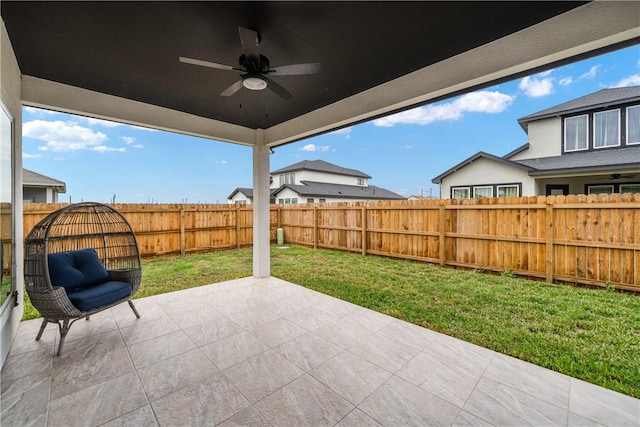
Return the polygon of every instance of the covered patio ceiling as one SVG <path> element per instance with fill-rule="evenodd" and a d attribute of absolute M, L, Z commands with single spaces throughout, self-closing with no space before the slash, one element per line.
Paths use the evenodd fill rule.
<path fill-rule="evenodd" d="M 3 1 L 0 10 L 22 74 L 22 99 L 25 104 L 253 146 L 258 139 L 262 145 L 273 147 L 492 84 L 636 43 L 640 40 L 637 2 L 395 2 L 25 2 Z M 243 88 L 229 97 L 219 94 L 240 78 L 235 71 L 193 65 L 179 61 L 179 56 L 235 66 L 243 52 L 238 27 L 256 31 L 260 36 L 260 53 L 268 58 L 272 67 L 303 63 L 321 63 L 321 74 L 269 76 L 294 96 L 287 101 L 270 90 L 254 91 Z"/>

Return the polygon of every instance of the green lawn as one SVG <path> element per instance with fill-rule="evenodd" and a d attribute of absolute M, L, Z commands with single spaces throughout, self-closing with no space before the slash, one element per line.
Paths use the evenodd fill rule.
<path fill-rule="evenodd" d="M 495 275 L 451 269 L 418 262 L 385 258 L 330 250 L 316 250 L 295 246 L 283 250 L 273 245 L 271 271 L 274 276 L 485 347 L 636 397 L 640 395 L 640 297 L 608 290 L 579 288 L 520 279 L 507 274 Z M 144 261 L 142 287 L 137 297 L 145 296 L 248 276 L 252 275 L 252 248 L 177 257 L 167 257 Z M 25 317 L 37 316 L 37 312 L 29 309 Z"/>

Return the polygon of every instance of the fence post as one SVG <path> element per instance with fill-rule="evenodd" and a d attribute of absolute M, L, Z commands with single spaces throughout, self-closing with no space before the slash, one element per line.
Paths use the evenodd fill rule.
<path fill-rule="evenodd" d="M 185 214 L 184 207 L 185 206 L 181 205 L 180 210 L 180 253 L 181 255 L 185 255 L 186 250 L 185 249 L 186 244 L 185 229 Z"/>
<path fill-rule="evenodd" d="M 445 206 L 442 200 L 439 205 L 440 226 L 439 233 L 439 264 L 444 267 L 446 263 L 446 247 L 445 243 L 446 225 L 446 213 Z"/>
<path fill-rule="evenodd" d="M 366 255 L 367 253 L 367 211 L 366 206 L 362 206 L 361 211 L 361 219 L 362 227 L 361 231 L 362 249 L 362 255 Z"/>
<path fill-rule="evenodd" d="M 240 222 L 240 204 L 236 204 L 235 207 L 235 214 L 236 230 L 235 235 L 236 233 L 236 247 L 239 248 L 241 247 L 240 236 L 241 225 Z"/>
<path fill-rule="evenodd" d="M 313 239 L 314 249 L 318 249 L 318 232 L 319 234 L 318 225 L 318 210 L 317 206 L 314 205 L 313 210 L 314 210 L 313 217 Z"/>
<path fill-rule="evenodd" d="M 553 284 L 554 272 L 555 268 L 554 263 L 554 224 L 554 211 L 552 202 L 547 201 L 545 213 L 546 219 L 546 239 L 545 262 L 545 281 Z"/>

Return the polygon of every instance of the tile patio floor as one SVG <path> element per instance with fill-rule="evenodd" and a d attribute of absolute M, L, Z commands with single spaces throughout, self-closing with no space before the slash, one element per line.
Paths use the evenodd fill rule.
<path fill-rule="evenodd" d="M 137 321 L 126 303 L 72 326 L 61 357 L 53 357 L 58 331 L 50 324 L 41 342 L 34 341 L 40 321 L 22 322 L 1 376 L 2 426 L 187 426 L 278 426 L 531 425 L 583 425 L 640 426 L 640 401 L 351 304 L 275 278 L 263 279 L 248 278 L 136 300 L 142 318 Z"/>

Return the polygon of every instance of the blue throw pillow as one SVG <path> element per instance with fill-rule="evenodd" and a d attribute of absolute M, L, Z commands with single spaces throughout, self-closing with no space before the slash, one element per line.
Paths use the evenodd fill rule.
<path fill-rule="evenodd" d="M 75 267 L 83 273 L 86 279 L 86 286 L 92 286 L 109 281 L 109 274 L 103 266 L 99 259 L 95 249 L 85 249 L 74 252 L 75 260 Z"/>
<path fill-rule="evenodd" d="M 55 286 L 60 286 L 68 290 L 88 287 L 105 282 L 109 280 L 109 274 L 104 268 L 97 255 L 95 249 L 85 249 L 76 251 L 48 254 L 49 273 L 52 285 Z"/>
<path fill-rule="evenodd" d="M 75 264 L 75 257 L 73 252 L 62 252 L 60 253 L 53 253 L 48 255 L 49 274 L 52 286 L 64 287 L 66 290 L 70 290 L 86 286 L 86 278 L 84 274 L 74 266 Z"/>

